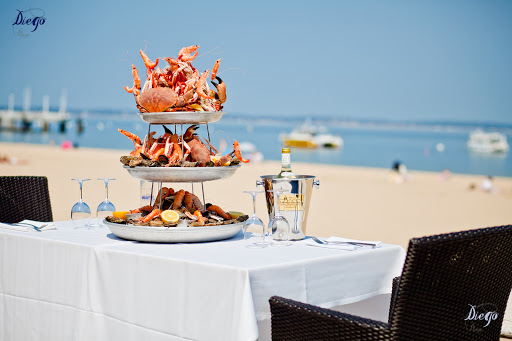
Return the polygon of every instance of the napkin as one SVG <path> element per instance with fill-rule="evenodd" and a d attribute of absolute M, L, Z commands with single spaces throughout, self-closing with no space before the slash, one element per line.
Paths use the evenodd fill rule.
<path fill-rule="evenodd" d="M 324 248 L 342 250 L 350 251 L 354 251 L 358 249 L 359 247 L 354 245 L 348 244 L 320 244 L 316 242 L 311 239 L 306 239 L 302 242 L 306 245 L 309 246 Z"/>
<path fill-rule="evenodd" d="M 2 228 L 7 229 L 20 231 L 27 232 L 30 227 L 31 229 L 33 228 L 32 227 L 28 226 L 26 226 L 12 225 L 4 223 L 0 223 L 0 228 Z"/>
<path fill-rule="evenodd" d="M 20 223 L 25 223 L 33 225 L 38 227 L 40 231 L 55 230 L 57 229 L 57 225 L 55 223 L 51 222 L 42 222 L 30 220 L 24 220 Z"/>
<path fill-rule="evenodd" d="M 39 231 L 56 230 L 57 228 L 55 223 L 49 222 L 41 222 L 30 220 L 24 220 L 19 223 L 24 223 L 33 225 L 39 228 Z M 0 227 L 3 228 L 20 231 L 26 232 L 35 229 L 31 226 L 27 225 L 13 225 L 4 223 L 0 223 Z"/>
<path fill-rule="evenodd" d="M 325 240 L 325 241 L 330 242 L 342 242 L 351 243 L 349 242 L 358 243 L 365 243 L 372 244 L 374 248 L 378 248 L 382 246 L 382 242 L 380 241 L 372 241 L 358 240 L 345 238 L 332 236 L 326 239 Z M 373 247 L 370 245 L 366 246 L 367 245 L 362 245 L 367 247 Z"/>

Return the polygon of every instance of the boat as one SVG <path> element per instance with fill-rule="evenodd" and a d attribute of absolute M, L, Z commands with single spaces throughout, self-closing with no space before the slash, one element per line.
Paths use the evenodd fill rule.
<path fill-rule="evenodd" d="M 331 134 L 327 131 L 326 127 L 312 124 L 310 121 L 306 121 L 304 124 L 292 130 L 292 132 L 288 134 L 284 133 L 279 136 L 285 147 L 310 148 L 341 148 L 343 145 L 343 139 L 339 136 Z"/>
<path fill-rule="evenodd" d="M 509 146 L 505 135 L 497 132 L 485 132 L 480 129 L 478 129 L 470 133 L 469 139 L 467 143 L 467 147 L 471 150 L 476 152 L 487 153 L 505 153 L 509 151 Z"/>

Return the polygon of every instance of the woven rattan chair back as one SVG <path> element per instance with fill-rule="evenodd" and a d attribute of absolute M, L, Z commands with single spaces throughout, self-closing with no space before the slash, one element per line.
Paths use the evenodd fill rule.
<path fill-rule="evenodd" d="M 48 187 L 48 182 L 46 177 L 36 176 L 0 176 L 0 222 L 12 223 L 21 221 L 25 219 L 40 221 L 53 221 L 52 211 Z"/>
<path fill-rule="evenodd" d="M 410 240 L 408 251 L 390 319 L 392 340 L 499 340 L 501 325 L 512 283 L 512 225 L 494 227 L 413 239 Z"/>

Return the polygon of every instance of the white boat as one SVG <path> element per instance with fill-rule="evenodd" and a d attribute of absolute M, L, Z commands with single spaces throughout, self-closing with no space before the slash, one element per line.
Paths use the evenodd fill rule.
<path fill-rule="evenodd" d="M 343 145 L 343 139 L 339 136 L 330 134 L 324 126 L 313 125 L 310 121 L 307 121 L 287 135 L 286 133 L 279 135 L 285 147 L 312 148 L 317 148 L 321 147 L 326 148 L 341 148 Z"/>
<path fill-rule="evenodd" d="M 485 132 L 479 129 L 478 129 L 470 133 L 469 139 L 467 143 L 467 147 L 473 151 L 485 153 L 505 153 L 509 151 L 509 146 L 505 135 L 497 132 Z"/>

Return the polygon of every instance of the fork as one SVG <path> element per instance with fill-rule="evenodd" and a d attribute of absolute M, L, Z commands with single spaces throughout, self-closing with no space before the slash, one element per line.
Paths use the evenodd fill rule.
<path fill-rule="evenodd" d="M 340 241 L 335 241 L 331 242 L 329 241 L 324 241 L 316 237 L 312 237 L 314 236 L 310 237 L 316 242 L 320 244 L 348 244 L 358 246 L 371 246 L 374 248 L 375 248 L 375 244 L 371 243 L 358 242 Z"/>

